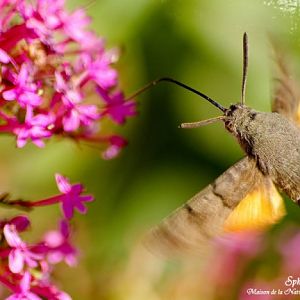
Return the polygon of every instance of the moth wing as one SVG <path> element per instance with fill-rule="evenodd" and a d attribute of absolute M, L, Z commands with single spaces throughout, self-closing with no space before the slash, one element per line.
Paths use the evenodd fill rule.
<path fill-rule="evenodd" d="M 277 63 L 278 69 L 278 76 L 275 80 L 275 88 L 274 97 L 272 103 L 272 111 L 277 112 L 284 115 L 284 116 L 300 125 L 300 91 L 297 84 L 291 76 L 288 68 L 284 60 L 283 56 L 276 46 L 274 46 L 275 52 L 275 58 Z"/>
<path fill-rule="evenodd" d="M 266 227 L 279 221 L 285 214 L 285 208 L 282 196 L 279 193 L 272 181 L 269 177 L 265 177 L 262 175 L 258 183 L 254 185 L 251 191 L 241 201 L 225 221 L 223 228 L 224 232 L 241 232 L 266 229 Z"/>
<path fill-rule="evenodd" d="M 213 182 L 193 197 L 185 204 L 176 210 L 169 216 L 163 220 L 161 224 L 153 228 L 149 233 L 146 239 L 146 246 L 151 250 L 164 256 L 186 252 L 193 252 L 197 253 L 210 240 L 226 231 L 236 231 L 246 229 L 250 229 L 252 224 L 256 225 L 256 222 L 265 223 L 273 223 L 284 214 L 284 209 L 282 200 L 271 180 L 265 177 L 256 166 L 256 162 L 252 158 L 245 157 L 227 170 Z"/>

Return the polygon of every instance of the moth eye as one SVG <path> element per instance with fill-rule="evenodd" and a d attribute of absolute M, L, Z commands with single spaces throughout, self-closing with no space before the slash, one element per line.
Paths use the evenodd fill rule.
<path fill-rule="evenodd" d="M 233 116 L 234 113 L 237 109 L 238 108 L 237 105 L 232 105 L 229 107 L 230 108 L 226 110 L 225 115 L 229 117 Z"/>
<path fill-rule="evenodd" d="M 235 104 L 233 105 L 231 105 L 229 109 L 231 113 L 232 114 L 236 109 L 237 111 L 238 106 Z"/>
<path fill-rule="evenodd" d="M 250 119 L 253 120 L 256 118 L 257 113 L 251 113 L 250 115 Z"/>

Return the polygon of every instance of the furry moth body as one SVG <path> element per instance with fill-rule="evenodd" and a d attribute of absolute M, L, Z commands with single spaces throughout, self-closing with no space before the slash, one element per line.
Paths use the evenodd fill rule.
<path fill-rule="evenodd" d="M 222 111 L 223 115 L 213 119 L 192 123 L 185 123 L 180 126 L 186 128 L 198 127 L 219 120 L 223 121 L 227 130 L 235 136 L 247 156 L 235 164 L 209 185 L 193 197 L 189 201 L 166 218 L 159 225 L 152 229 L 146 240 L 148 246 L 164 253 L 185 250 L 194 250 L 202 246 L 203 242 L 227 230 L 232 231 L 248 229 L 268 225 L 275 222 L 283 216 L 285 212 L 282 198 L 275 187 L 284 192 L 295 202 L 299 204 L 300 200 L 300 144 L 299 103 L 300 95 L 281 58 L 277 57 L 280 75 L 273 102 L 273 112 L 268 113 L 255 111 L 244 104 L 248 57 L 247 36 L 245 32 L 244 37 L 244 60 L 241 103 L 232 105 L 227 109 L 205 95 L 171 79 L 166 79 L 191 90 L 212 103 Z"/>
<path fill-rule="evenodd" d="M 264 175 L 270 177 L 274 183 L 294 201 L 299 203 L 300 197 L 300 130 L 298 126 L 283 116 L 276 112 L 270 113 L 258 112 L 245 106 L 239 105 L 233 105 L 225 113 L 225 127 L 238 139 L 239 143 L 248 156 L 256 161 L 257 166 Z"/>

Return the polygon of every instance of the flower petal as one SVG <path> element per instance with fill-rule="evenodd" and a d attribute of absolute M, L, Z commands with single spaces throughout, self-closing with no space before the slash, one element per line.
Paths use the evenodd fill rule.
<path fill-rule="evenodd" d="M 90 195 L 82 195 L 84 196 L 80 196 L 80 201 L 83 202 L 90 202 L 94 201 L 94 196 Z"/>
<path fill-rule="evenodd" d="M 22 252 L 18 249 L 14 249 L 12 250 L 11 250 L 8 258 L 9 262 L 9 269 L 10 269 L 12 273 L 19 273 L 23 270 L 24 264 L 24 257 Z"/>
<path fill-rule="evenodd" d="M 0 49 L 0 62 L 6 64 L 10 62 L 11 60 L 10 56 L 4 51 L 5 50 Z"/>
<path fill-rule="evenodd" d="M 55 177 L 58 188 L 59 189 L 61 193 L 67 194 L 68 193 L 71 191 L 71 184 L 70 184 L 68 179 L 60 174 L 56 172 Z"/>
<path fill-rule="evenodd" d="M 30 290 L 30 286 L 31 276 L 29 272 L 27 272 L 29 271 L 25 272 L 23 277 L 20 282 L 20 287 L 22 292 L 24 293 Z"/>
<path fill-rule="evenodd" d="M 5 238 L 7 242 L 10 247 L 18 247 L 22 245 L 23 243 L 16 230 L 16 228 L 14 225 L 6 224 L 4 227 L 3 231 Z"/>
<path fill-rule="evenodd" d="M 78 201 L 75 205 L 76 208 L 80 213 L 85 214 L 86 214 L 87 210 L 87 208 L 83 203 Z"/>
<path fill-rule="evenodd" d="M 82 184 L 78 183 L 77 184 L 73 184 L 71 188 L 72 194 L 78 195 L 83 192 L 83 190 L 84 188 Z"/>
<path fill-rule="evenodd" d="M 71 219 L 73 216 L 74 211 L 73 210 L 74 208 L 72 203 L 68 197 L 66 197 L 64 201 L 62 203 L 62 208 L 64 215 L 67 219 Z"/>
<path fill-rule="evenodd" d="M 47 232 L 44 238 L 45 241 L 48 246 L 53 248 L 57 247 L 63 243 L 64 239 L 63 235 L 58 231 L 53 230 L 48 232 Z"/>
<path fill-rule="evenodd" d="M 3 93 L 2 95 L 5 100 L 10 101 L 15 100 L 17 96 L 16 89 L 13 88 L 13 89 L 8 90 L 4 92 Z"/>
<path fill-rule="evenodd" d="M 26 230 L 30 225 L 30 221 L 28 217 L 23 215 L 20 215 L 13 218 L 9 221 L 9 224 L 11 224 L 15 225 L 17 231 L 20 232 Z"/>

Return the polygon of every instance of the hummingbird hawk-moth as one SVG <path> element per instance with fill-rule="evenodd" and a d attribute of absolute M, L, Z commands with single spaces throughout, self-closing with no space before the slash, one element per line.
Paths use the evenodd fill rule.
<path fill-rule="evenodd" d="M 243 39 L 243 73 L 241 102 L 226 108 L 207 96 L 175 80 L 168 78 L 163 78 L 151 84 L 155 84 L 159 81 L 169 81 L 182 86 L 196 93 L 210 102 L 222 111 L 223 115 L 215 118 L 193 123 L 183 123 L 180 128 L 196 128 L 220 120 L 224 123 L 226 129 L 236 137 L 246 156 L 231 167 L 213 182 L 207 186 L 169 216 L 159 225 L 152 229 L 148 241 L 152 241 L 164 251 L 174 250 L 197 249 L 206 241 L 226 231 L 235 231 L 251 229 L 273 223 L 282 217 L 285 212 L 283 200 L 276 188 L 283 192 L 296 203 L 300 202 L 300 95 L 282 59 L 277 52 L 277 58 L 280 75 L 278 79 L 272 104 L 272 112 L 259 112 L 245 105 L 245 90 L 247 77 L 248 55 L 248 40 L 246 32 Z"/>

